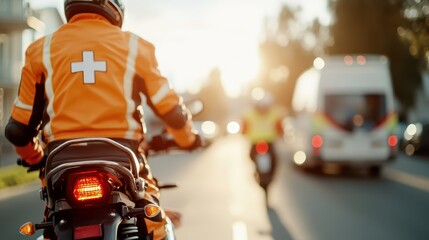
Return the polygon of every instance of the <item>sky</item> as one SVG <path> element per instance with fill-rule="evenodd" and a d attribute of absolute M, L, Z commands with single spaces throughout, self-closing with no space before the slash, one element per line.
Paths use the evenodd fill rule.
<path fill-rule="evenodd" d="M 161 73 L 168 78 L 175 89 L 182 92 L 186 91 L 195 92 L 203 85 L 212 69 L 219 68 L 221 72 L 222 82 L 228 95 L 232 97 L 237 96 L 245 85 L 256 78 L 259 68 L 259 58 L 258 45 L 263 36 L 264 22 L 268 22 L 272 24 L 279 14 L 280 8 L 285 2 L 293 6 L 302 5 L 304 20 L 319 17 L 324 21 L 327 17 L 320 14 L 325 7 L 325 0 L 197 0 L 124 0 L 126 10 L 123 29 L 137 34 L 155 45 L 156 53 Z M 62 12 L 63 0 L 29 0 L 32 7 L 37 8 L 55 6 Z"/>

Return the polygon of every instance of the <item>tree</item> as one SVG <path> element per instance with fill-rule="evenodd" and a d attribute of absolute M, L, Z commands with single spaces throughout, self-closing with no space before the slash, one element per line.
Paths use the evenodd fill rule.
<path fill-rule="evenodd" d="M 406 42 L 409 47 L 409 51 L 411 55 L 418 59 L 420 64 L 420 68 L 425 70 L 429 70 L 429 0 L 422 0 L 418 1 L 414 0 L 407 0 L 402 2 L 402 13 L 405 20 L 402 24 L 398 29 L 398 34 L 403 41 Z"/>
<path fill-rule="evenodd" d="M 406 110 L 414 104 L 414 97 L 415 91 L 420 85 L 420 77 L 417 60 L 409 54 L 408 47 L 398 36 L 397 31 L 399 26 L 404 25 L 406 22 L 402 14 L 403 7 L 402 0 L 380 0 L 376 1 L 370 0 L 331 0 L 331 7 L 333 15 L 335 19 L 334 23 L 330 28 L 331 35 L 333 39 L 333 45 L 326 48 L 327 54 L 382 54 L 387 56 L 390 60 L 391 71 L 393 80 L 393 84 L 396 96 Z"/>
<path fill-rule="evenodd" d="M 205 84 L 201 90 L 198 94 L 198 98 L 204 102 L 205 107 L 205 111 L 201 114 L 196 117 L 202 119 L 209 119 L 214 121 L 221 125 L 225 124 L 226 118 L 229 113 L 228 102 L 228 98 L 225 94 L 221 79 L 221 72 L 219 68 L 214 68 L 209 74 Z"/>
<path fill-rule="evenodd" d="M 286 5 L 281 8 L 277 22 L 278 28 L 274 32 L 266 31 L 266 38 L 260 45 L 260 54 L 263 65 L 259 77 L 259 85 L 272 92 L 277 102 L 290 108 L 294 85 L 296 80 L 302 72 L 311 66 L 314 58 L 314 52 L 315 46 L 311 47 L 305 40 L 311 36 L 313 30 L 318 28 L 313 26 L 305 27 L 297 18 L 297 14 L 301 9 L 293 9 Z"/>

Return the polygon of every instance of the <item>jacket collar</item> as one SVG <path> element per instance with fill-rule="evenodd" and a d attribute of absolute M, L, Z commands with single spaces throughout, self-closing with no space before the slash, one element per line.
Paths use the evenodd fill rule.
<path fill-rule="evenodd" d="M 81 13 L 74 15 L 69 21 L 69 23 L 72 23 L 80 21 L 91 20 L 98 20 L 106 22 L 110 24 L 110 23 L 107 19 L 102 16 L 98 14 L 92 13 Z"/>

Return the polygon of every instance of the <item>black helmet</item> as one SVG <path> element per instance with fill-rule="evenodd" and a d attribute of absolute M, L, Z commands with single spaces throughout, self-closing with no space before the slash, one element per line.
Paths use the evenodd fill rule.
<path fill-rule="evenodd" d="M 65 15 L 68 22 L 74 15 L 81 13 L 95 13 L 101 15 L 110 21 L 114 25 L 121 27 L 123 22 L 124 14 L 124 6 L 121 0 L 65 0 L 64 5 Z"/>

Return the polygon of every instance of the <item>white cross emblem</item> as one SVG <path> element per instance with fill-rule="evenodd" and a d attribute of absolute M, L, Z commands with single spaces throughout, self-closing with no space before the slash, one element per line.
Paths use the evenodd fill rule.
<path fill-rule="evenodd" d="M 83 72 L 83 80 L 84 84 L 94 84 L 95 82 L 95 72 L 97 71 L 101 71 L 106 72 L 107 66 L 106 61 L 94 61 L 94 52 L 92 51 L 83 51 L 83 61 L 81 62 L 72 62 L 71 65 L 71 72 L 74 73 L 79 72 Z"/>

